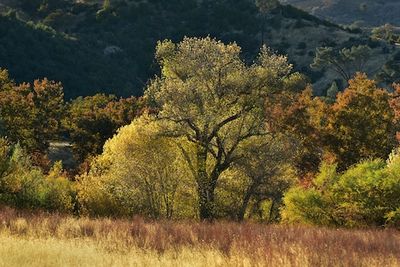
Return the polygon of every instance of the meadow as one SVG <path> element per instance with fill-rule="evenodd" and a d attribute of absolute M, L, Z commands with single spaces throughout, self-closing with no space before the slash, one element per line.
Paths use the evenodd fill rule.
<path fill-rule="evenodd" d="M 140 218 L 124 219 L 105 219 L 77 218 L 69 216 L 39 212 L 25 212 L 3 207 L 0 210 L 0 266 L 379 266 L 400 266 L 400 233 L 392 229 L 374 229 L 354 230 L 319 228 L 307 226 L 270 225 L 254 223 L 216 222 L 212 223 L 161 221 L 146 221 Z"/>

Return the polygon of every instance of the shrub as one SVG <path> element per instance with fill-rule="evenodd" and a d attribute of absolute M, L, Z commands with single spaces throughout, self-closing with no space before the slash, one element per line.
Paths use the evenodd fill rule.
<path fill-rule="evenodd" d="M 0 151 L 1 155 L 0 166 L 0 203 L 6 204 L 18 208 L 44 209 L 51 211 L 68 212 L 72 211 L 73 206 L 74 192 L 72 184 L 62 173 L 60 163 L 56 164 L 50 172 L 48 176 L 44 175 L 40 169 L 32 166 L 29 158 L 23 149 L 18 145 L 9 144 L 5 139 L 0 139 Z"/>
<path fill-rule="evenodd" d="M 48 175 L 43 179 L 43 183 L 44 187 L 43 189 L 43 193 L 45 197 L 43 203 L 43 208 L 50 211 L 69 212 L 73 210 L 75 202 L 76 194 L 75 190 L 74 185 L 71 181 L 69 181 L 66 175 L 63 171 L 61 162 L 57 162 L 50 171 Z"/>
<path fill-rule="evenodd" d="M 325 164 L 321 167 L 320 174 L 313 180 L 312 184 L 309 188 L 297 187 L 290 190 L 285 196 L 284 201 L 285 207 L 282 211 L 283 221 L 294 223 L 304 223 L 309 224 L 354 227 L 377 226 L 382 226 L 387 225 L 399 227 L 400 217 L 400 156 L 398 150 L 391 155 L 390 159 L 386 162 L 380 159 L 364 161 L 354 166 L 342 173 L 336 173 L 336 165 Z"/>
<path fill-rule="evenodd" d="M 283 222 L 296 223 L 312 224 L 327 225 L 331 225 L 334 223 L 330 213 L 332 213 L 332 206 L 330 202 L 331 195 L 329 189 L 337 178 L 336 171 L 336 166 L 332 165 L 323 164 L 318 175 L 313 182 L 313 186 L 309 188 L 298 186 L 291 189 L 285 194 L 284 201 L 284 208 L 281 213 Z"/>

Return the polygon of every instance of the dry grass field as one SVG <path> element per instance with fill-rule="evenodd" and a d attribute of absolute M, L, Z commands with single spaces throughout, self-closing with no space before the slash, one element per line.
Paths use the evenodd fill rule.
<path fill-rule="evenodd" d="M 342 230 L 317 228 L 301 226 L 267 225 L 251 223 L 240 224 L 229 222 L 208 223 L 188 222 L 147 222 L 141 219 L 123 220 L 76 218 L 68 216 L 18 212 L 8 208 L 0 208 L 0 266 L 176 266 L 338 266 L 400 266 L 400 232 L 393 230 Z"/>

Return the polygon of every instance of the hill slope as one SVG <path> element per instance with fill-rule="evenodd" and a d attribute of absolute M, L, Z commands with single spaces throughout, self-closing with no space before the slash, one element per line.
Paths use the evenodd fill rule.
<path fill-rule="evenodd" d="M 153 58 L 154 49 L 158 40 L 167 39 L 178 41 L 185 36 L 212 36 L 227 42 L 236 41 L 243 49 L 243 56 L 250 61 L 254 58 L 261 44 L 262 17 L 253 1 L 247 0 L 183 0 L 111 1 L 110 6 L 103 6 L 93 1 L 78 2 L 66 0 L 0 0 L 3 14 L 0 18 L 0 67 L 8 68 L 17 81 L 30 81 L 39 77 L 46 77 L 63 82 L 67 98 L 103 92 L 124 96 L 133 94 L 140 95 L 146 83 L 158 70 Z M 368 37 L 359 32 L 353 32 L 319 19 L 291 6 L 282 6 L 267 17 L 265 31 L 266 43 L 279 53 L 288 54 L 296 69 L 308 74 L 316 85 L 316 91 L 322 92 L 333 77 L 311 70 L 309 65 L 312 61 L 316 47 L 327 45 L 339 48 L 356 44 L 369 44 L 375 47 L 376 58 L 381 64 L 381 51 L 385 44 L 371 42 Z"/>
<path fill-rule="evenodd" d="M 351 24 L 358 21 L 358 23 L 367 26 L 377 26 L 389 23 L 400 26 L 400 1 L 396 0 L 316 0 L 282 0 L 282 3 L 292 4 L 309 12 L 317 16 L 327 19 L 336 23 L 345 24 Z"/>

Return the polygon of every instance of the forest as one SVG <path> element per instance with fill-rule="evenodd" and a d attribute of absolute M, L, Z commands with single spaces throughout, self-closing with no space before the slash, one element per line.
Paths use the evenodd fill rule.
<path fill-rule="evenodd" d="M 372 28 L 338 25 L 276 0 L 238 0 L 230 15 L 222 16 L 229 8 L 228 1 L 188 1 L 176 12 L 179 1 L 88 1 L 0 1 L 0 63 L 0 266 L 259 266 L 400 266 L 400 118 L 400 35 L 394 25 L 386 24 Z M 59 21 L 60 17 L 79 20 L 75 26 Z M 135 38 L 130 30 L 139 26 L 146 25 Z M 29 43 L 14 45 L 17 39 L 32 40 L 32 50 Z M 138 8 L 147 15 L 130 17 Z M 113 39 L 121 43 L 113 45 L 105 41 Z M 236 20 L 242 16 L 247 19 L 241 23 Z M 19 252 L 24 245 L 27 254 Z"/>

